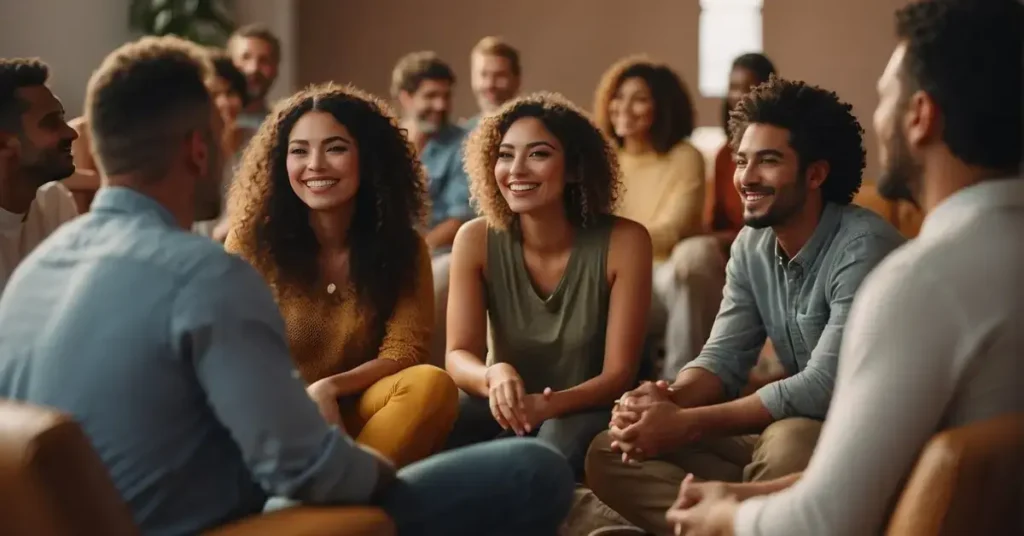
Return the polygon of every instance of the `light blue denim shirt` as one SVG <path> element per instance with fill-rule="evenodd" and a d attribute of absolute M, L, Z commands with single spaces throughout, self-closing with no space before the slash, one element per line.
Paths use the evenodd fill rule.
<path fill-rule="evenodd" d="M 261 510 L 268 494 L 314 503 L 366 503 L 377 481 L 375 458 L 322 419 L 293 368 L 279 311 L 265 283 L 255 270 L 211 241 L 180 229 L 169 212 L 149 197 L 126 188 L 102 188 L 88 213 L 63 226 L 29 255 L 15 271 L 0 301 L 0 396 L 56 408 L 72 415 L 85 431 L 145 534 L 191 534 Z"/>
<path fill-rule="evenodd" d="M 428 188 L 431 204 L 431 213 L 429 221 L 429 229 L 449 219 L 454 219 L 464 222 L 474 217 L 474 212 L 470 204 L 468 180 L 463 164 L 463 151 L 462 146 L 467 131 L 456 125 L 448 124 L 431 137 L 421 151 L 420 159 L 426 170 L 428 181 Z"/>
<path fill-rule="evenodd" d="M 838 364 L 838 356 L 845 324 L 854 296 L 867 274 L 887 255 L 906 241 L 897 229 L 873 212 L 853 205 L 845 206 L 827 203 L 812 237 L 792 259 L 786 259 L 773 230 L 744 228 L 732 245 L 723 300 L 709 339 L 699 356 L 682 369 L 697 367 L 710 371 L 721 379 L 728 399 L 736 398 L 747 382 L 749 372 L 756 362 L 767 337 L 771 339 L 775 352 L 789 376 L 760 388 L 756 393 L 775 420 L 791 417 L 825 418 L 830 402 Z"/>

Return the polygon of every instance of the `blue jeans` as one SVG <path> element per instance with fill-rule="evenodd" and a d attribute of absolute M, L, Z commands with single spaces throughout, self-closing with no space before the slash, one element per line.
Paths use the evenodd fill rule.
<path fill-rule="evenodd" d="M 483 443 L 441 453 L 401 469 L 394 484 L 385 494 L 380 505 L 395 521 L 400 536 L 413 535 L 502 535 L 554 536 L 570 509 L 574 487 L 573 475 L 563 456 L 538 440 L 526 438 L 510 438 Z"/>

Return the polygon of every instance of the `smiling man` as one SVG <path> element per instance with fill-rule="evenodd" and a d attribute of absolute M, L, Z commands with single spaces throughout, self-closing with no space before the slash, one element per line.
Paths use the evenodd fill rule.
<path fill-rule="evenodd" d="M 49 73 L 48 65 L 36 59 L 0 59 L 0 292 L 19 262 L 58 227 L 78 214 L 72 194 L 58 181 L 72 175 L 75 170 L 71 150 L 72 142 L 79 136 L 65 121 L 63 106 L 46 85 Z"/>
<path fill-rule="evenodd" d="M 238 118 L 237 122 L 239 127 L 253 131 L 257 130 L 269 112 L 270 106 L 267 100 L 267 96 L 278 75 L 281 58 L 281 44 L 279 38 L 265 26 L 260 24 L 253 24 L 241 27 L 233 33 L 228 42 L 228 52 L 235 65 L 245 76 L 248 87 L 248 103 Z"/>
<path fill-rule="evenodd" d="M 809 460 L 830 403 L 844 326 L 853 298 L 863 279 L 881 259 L 904 241 L 898 230 L 873 213 L 849 204 L 860 187 L 865 160 L 861 129 L 848 104 L 840 101 L 835 93 L 805 84 L 774 77 L 742 98 L 729 123 L 737 169 L 733 181 L 743 200 L 745 225 L 732 246 L 722 304 L 709 340 L 698 357 L 683 368 L 673 384 L 647 384 L 624 395 L 613 414 L 611 431 L 596 437 L 587 458 L 587 479 L 598 497 L 631 522 L 655 534 L 673 534 L 664 516 L 685 476 L 733 482 L 771 479 L 803 470 Z M 745 397 L 739 396 L 766 340 L 770 339 L 788 376 Z"/>
<path fill-rule="evenodd" d="M 463 126 L 468 132 L 474 129 L 482 116 L 493 112 L 517 95 L 521 81 L 521 67 L 519 53 L 514 47 L 500 37 L 487 36 L 477 43 L 471 53 L 471 84 L 480 112 L 466 121 Z"/>

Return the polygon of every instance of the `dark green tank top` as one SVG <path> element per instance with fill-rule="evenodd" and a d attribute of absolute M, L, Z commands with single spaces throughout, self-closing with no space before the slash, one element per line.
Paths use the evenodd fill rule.
<path fill-rule="evenodd" d="M 557 391 L 573 387 L 600 374 L 603 365 L 609 296 L 607 277 L 607 254 L 614 217 L 605 217 L 591 227 L 578 230 L 563 276 L 550 296 L 543 298 L 535 291 L 526 267 L 520 235 L 517 230 L 503 231 L 488 229 L 485 285 L 489 327 L 488 364 L 503 362 L 511 364 L 522 375 L 527 393 L 540 393 L 547 386 Z"/>

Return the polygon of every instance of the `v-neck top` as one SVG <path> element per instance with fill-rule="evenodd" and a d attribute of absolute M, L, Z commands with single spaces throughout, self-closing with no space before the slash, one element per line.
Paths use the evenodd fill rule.
<path fill-rule="evenodd" d="M 578 229 L 570 256 L 560 280 L 551 294 L 545 297 L 537 293 L 525 264 L 521 236 L 516 230 L 501 231 L 493 228 L 488 230 L 485 278 L 486 302 L 490 330 L 488 364 L 503 362 L 511 364 L 522 377 L 528 393 L 542 392 L 545 387 L 561 390 L 575 386 L 600 374 L 603 365 L 609 296 L 607 276 L 607 254 L 614 217 L 605 217 L 592 226 Z"/>

